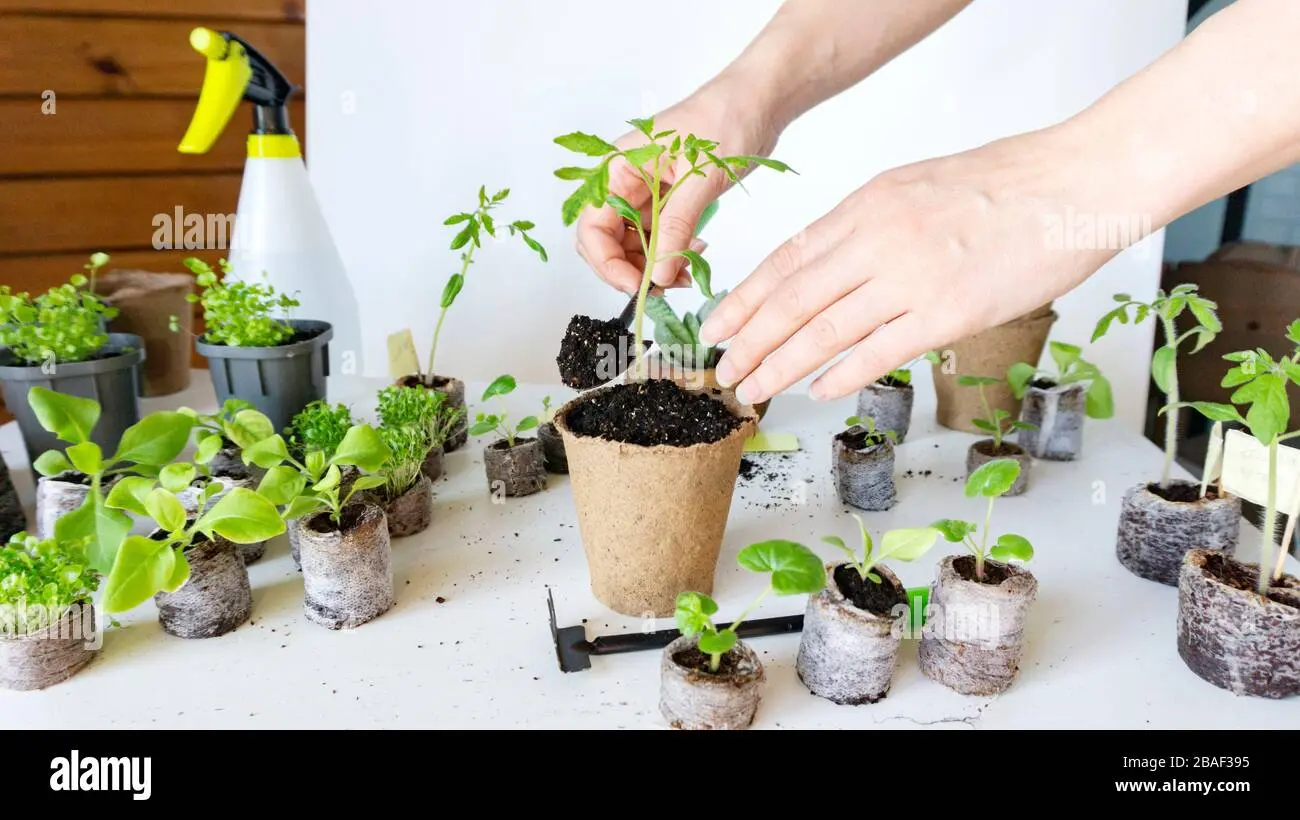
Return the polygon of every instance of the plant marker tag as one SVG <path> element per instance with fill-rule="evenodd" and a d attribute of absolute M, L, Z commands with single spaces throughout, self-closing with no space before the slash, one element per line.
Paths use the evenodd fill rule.
<path fill-rule="evenodd" d="M 388 336 L 387 340 L 389 377 L 395 380 L 420 371 L 419 359 L 415 347 L 411 330 L 408 328 Z"/>
<path fill-rule="evenodd" d="M 1259 505 L 1268 504 L 1268 449 L 1251 436 L 1239 430 L 1229 430 L 1225 437 L 1222 461 L 1221 481 L 1226 491 Z M 1290 503 L 1300 492 L 1300 450 L 1284 446 L 1278 446 L 1278 470 L 1276 496 L 1283 504 Z"/>
<path fill-rule="evenodd" d="M 1211 431 L 1200 489 L 1200 495 L 1204 497 L 1210 484 L 1219 479 L 1222 474 L 1224 439 L 1222 422 L 1215 422 Z"/>
<path fill-rule="evenodd" d="M 906 593 L 909 606 L 909 623 L 914 627 L 924 626 L 930 591 L 930 587 L 923 587 L 907 588 Z"/>
<path fill-rule="evenodd" d="M 747 440 L 744 445 L 744 452 L 754 453 L 775 452 L 795 452 L 801 449 L 797 438 L 794 434 L 784 433 L 769 433 L 760 431 Z"/>

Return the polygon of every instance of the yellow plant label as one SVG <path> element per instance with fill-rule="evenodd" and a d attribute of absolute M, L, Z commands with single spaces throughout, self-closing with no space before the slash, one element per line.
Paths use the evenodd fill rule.
<path fill-rule="evenodd" d="M 760 431 L 746 441 L 744 447 L 744 452 L 794 452 L 800 449 L 798 439 L 794 434 L 761 432 Z"/>
<path fill-rule="evenodd" d="M 420 368 L 418 355 L 410 328 L 388 335 L 387 341 L 389 374 L 391 378 L 396 379 L 419 372 Z"/>
<path fill-rule="evenodd" d="M 1259 505 L 1265 505 L 1268 500 L 1268 449 L 1251 436 L 1238 430 L 1229 430 L 1225 437 L 1222 461 L 1222 484 L 1228 492 Z M 1300 450 L 1284 446 L 1278 446 L 1276 498 L 1278 509 L 1283 512 L 1290 512 L 1300 494 Z"/>

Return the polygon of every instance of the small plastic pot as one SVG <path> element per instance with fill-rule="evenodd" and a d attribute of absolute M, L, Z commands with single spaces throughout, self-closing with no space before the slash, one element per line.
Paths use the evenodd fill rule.
<path fill-rule="evenodd" d="M 569 470 L 567 458 L 562 437 L 558 430 L 553 423 L 546 423 L 539 426 L 537 437 L 541 444 L 543 450 L 545 469 L 551 474 L 567 474 Z"/>
<path fill-rule="evenodd" d="M 930 592 L 927 617 L 918 649 L 919 666 L 926 676 L 962 694 L 993 695 L 1007 690 L 1017 678 L 1027 616 L 1037 594 L 1037 581 L 1029 571 L 1021 567 L 991 562 L 984 563 L 989 583 L 973 580 L 974 559 L 970 556 L 950 556 L 940 563 Z"/>
<path fill-rule="evenodd" d="M 72 605 L 56 622 L 29 634 L 10 634 L 0 630 L 0 689 L 27 691 L 43 689 L 69 679 L 93 660 L 103 640 L 93 603 L 87 601 Z"/>
<path fill-rule="evenodd" d="M 1274 583 L 1267 599 L 1256 592 L 1257 565 L 1243 564 L 1219 551 L 1192 550 L 1187 553 L 1180 572 L 1177 635 L 1178 652 L 1189 668 L 1202 679 L 1238 695 L 1279 699 L 1300 695 L 1300 580 L 1287 574 Z"/>
<path fill-rule="evenodd" d="M 191 578 L 175 593 L 160 592 L 155 597 L 161 626 L 168 634 L 187 639 L 199 639 L 216 637 L 229 633 L 247 621 L 251 615 L 252 597 L 248 574 L 237 545 L 215 534 L 207 540 L 193 545 L 184 552 L 191 568 Z M 161 537 L 161 533 L 155 533 L 153 537 Z"/>
<path fill-rule="evenodd" d="M 895 455 L 893 444 L 887 439 L 869 446 L 865 443 L 866 429 L 855 426 L 835 436 L 833 442 L 833 457 L 835 485 L 841 501 L 858 509 L 869 511 L 884 511 L 893 507 L 896 501 L 894 474 Z"/>
<path fill-rule="evenodd" d="M 704 730 L 729 730 L 746 729 L 753 723 L 761 697 L 761 687 L 765 677 L 764 669 L 756 653 L 742 641 L 723 657 L 723 664 L 718 673 L 704 671 L 688 661 L 700 655 L 694 638 L 680 637 L 667 646 L 661 656 L 661 682 L 660 711 L 673 729 Z"/>
<path fill-rule="evenodd" d="M 10 537 L 14 534 L 28 530 L 25 514 L 2 454 L 0 454 L 0 544 L 7 543 Z"/>
<path fill-rule="evenodd" d="M 431 523 L 433 494 L 432 482 L 422 473 L 417 483 L 400 496 L 385 502 L 384 509 L 389 535 L 393 538 L 407 537 L 421 532 L 427 529 Z"/>
<path fill-rule="evenodd" d="M 341 526 L 333 523 L 325 511 L 296 522 L 305 593 L 304 612 L 309 621 L 331 629 L 354 628 L 372 620 L 390 609 L 395 603 L 390 543 L 386 518 L 381 508 L 371 504 L 353 504 L 343 510 Z"/>
<path fill-rule="evenodd" d="M 1130 488 L 1123 497 L 1117 533 L 1116 554 L 1119 562 L 1137 576 L 1168 585 L 1178 585 L 1186 554 L 1194 548 L 1233 554 L 1238 546 L 1241 514 L 1241 499 L 1230 495 L 1219 496 L 1216 488 L 1208 487 L 1205 499 L 1199 496 L 1199 484 L 1183 480 L 1174 480 L 1162 491 L 1157 483 L 1146 483 Z"/>
<path fill-rule="evenodd" d="M 326 399 L 326 380 L 329 374 L 329 342 L 335 333 L 328 322 L 308 320 L 291 320 L 287 323 L 297 332 L 288 343 L 272 347 L 237 347 L 207 343 L 200 339 L 196 346 L 199 353 L 208 359 L 210 373 L 219 405 L 231 397 L 249 402 L 270 419 L 276 430 L 286 429 L 295 415 L 311 402 Z"/>
<path fill-rule="evenodd" d="M 861 389 L 858 394 L 857 405 L 859 418 L 872 418 L 878 431 L 894 432 L 899 444 L 903 443 L 909 430 L 914 400 L 914 387 L 910 384 L 884 384 L 878 381 Z"/>
<path fill-rule="evenodd" d="M 1004 495 L 1015 496 L 1025 493 L 1028 485 L 1032 459 L 1023 447 L 1004 440 L 1000 448 L 995 449 L 993 439 L 986 439 L 975 442 L 969 449 L 966 460 L 967 478 L 983 465 L 996 459 L 1011 458 L 1020 463 L 1020 472 L 1014 484 Z"/>
<path fill-rule="evenodd" d="M 484 466 L 489 488 L 494 493 L 501 492 L 507 497 L 520 497 L 533 494 L 547 488 L 547 476 L 543 449 L 539 440 L 532 438 L 517 438 L 513 447 L 509 447 L 504 439 L 497 441 L 484 448 Z"/>
<path fill-rule="evenodd" d="M 97 357 L 89 361 L 57 364 L 51 367 L 29 365 L 17 359 L 9 349 L 0 347 L 0 385 L 6 406 L 16 419 L 31 463 L 48 449 L 63 449 L 67 445 L 42 427 L 28 401 L 28 394 L 32 387 L 43 387 L 58 393 L 97 400 L 101 407 L 101 413 L 90 437 L 107 455 L 114 452 L 124 431 L 140 419 L 138 400 L 142 388 L 141 365 L 145 358 L 144 342 L 139 337 L 128 334 L 111 333 Z"/>
<path fill-rule="evenodd" d="M 1017 441 L 1033 458 L 1057 461 L 1070 461 L 1078 458 L 1081 453 L 1083 429 L 1086 417 L 1086 405 L 1087 385 L 1082 382 L 1063 386 L 1041 387 L 1029 386 L 1022 401 L 1020 420 L 1035 427 L 1017 430 Z"/>
<path fill-rule="evenodd" d="M 819 594 L 809 596 L 795 668 L 801 680 L 813 694 L 839 704 L 857 705 L 874 703 L 884 698 L 890 689 L 903 634 L 897 624 L 906 623 L 907 591 L 891 569 L 878 565 L 872 569 L 883 579 L 879 586 L 869 579 L 864 581 L 852 566 L 827 564 L 828 584 Z M 846 590 L 857 599 L 869 601 L 882 611 L 861 607 L 846 595 Z"/>

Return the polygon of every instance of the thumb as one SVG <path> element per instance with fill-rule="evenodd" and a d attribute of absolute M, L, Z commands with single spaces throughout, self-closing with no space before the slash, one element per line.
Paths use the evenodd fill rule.
<path fill-rule="evenodd" d="M 661 261 L 655 267 L 651 278 L 654 284 L 663 287 L 671 286 L 680 273 L 685 260 L 675 254 L 692 247 L 696 228 L 705 210 L 719 195 L 715 188 L 706 178 L 696 178 L 682 185 L 669 201 L 659 218 L 659 232 L 656 255 Z"/>

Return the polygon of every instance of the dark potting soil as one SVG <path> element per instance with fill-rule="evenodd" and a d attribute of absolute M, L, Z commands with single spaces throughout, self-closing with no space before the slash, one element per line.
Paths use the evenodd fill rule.
<path fill-rule="evenodd" d="M 896 587 L 886 583 L 877 583 L 869 579 L 863 579 L 857 569 L 848 565 L 841 565 L 835 569 L 833 577 L 841 593 L 859 609 L 883 616 L 890 615 L 895 606 L 908 603 L 905 594 L 900 594 Z"/>
<path fill-rule="evenodd" d="M 1167 501 L 1175 503 L 1194 503 L 1201 500 L 1199 489 L 1199 484 L 1187 483 L 1171 483 L 1168 487 L 1162 488 L 1158 482 L 1153 482 L 1147 486 L 1150 492 Z M 1208 486 L 1204 500 L 1214 500 L 1220 497 L 1218 491 L 1214 486 Z M 1250 588 L 1254 588 L 1253 582 Z"/>
<path fill-rule="evenodd" d="M 758 466 L 754 461 L 747 457 L 742 457 L 739 468 L 738 477 L 742 480 L 748 480 L 753 477 Z"/>
<path fill-rule="evenodd" d="M 877 447 L 884 443 L 888 438 L 881 434 L 868 435 L 865 430 L 858 432 L 850 432 L 846 430 L 835 437 L 842 442 L 848 449 L 861 452 Z"/>
<path fill-rule="evenodd" d="M 909 386 L 909 383 L 888 375 L 877 380 L 876 384 L 888 387 L 897 388 L 903 388 Z"/>
<path fill-rule="evenodd" d="M 1010 577 L 1010 573 L 1005 566 L 985 561 L 984 566 L 984 577 L 981 581 L 975 578 L 975 563 L 974 556 L 958 556 L 954 561 L 954 568 L 964 580 L 996 586 Z"/>
<path fill-rule="evenodd" d="M 332 519 L 327 511 L 314 514 L 307 523 L 312 530 L 319 533 L 326 533 L 346 531 L 355 527 L 361 520 L 365 507 L 360 504 L 351 504 L 343 509 L 340 518 L 340 522 L 336 524 Z"/>
<path fill-rule="evenodd" d="M 1031 382 L 1031 387 L 1042 390 L 1050 390 L 1058 386 L 1055 380 L 1048 378 L 1037 378 Z"/>
<path fill-rule="evenodd" d="M 442 390 L 452 381 L 452 377 L 440 376 L 436 375 L 426 381 L 422 375 L 412 374 L 403 377 L 397 381 L 398 386 L 407 387 L 423 387 L 427 389 Z"/>
<path fill-rule="evenodd" d="M 91 481 L 90 477 L 83 473 L 73 471 L 60 474 L 56 476 L 51 476 L 52 480 L 74 485 L 87 486 L 91 486 Z"/>
<path fill-rule="evenodd" d="M 708 675 L 723 676 L 729 675 L 738 671 L 738 664 L 735 652 L 729 651 L 723 655 L 717 671 L 710 671 L 711 656 L 701 651 L 696 646 L 673 653 L 673 661 L 681 667 L 694 670 Z"/>
<path fill-rule="evenodd" d="M 324 332 L 324 328 L 313 328 L 311 329 L 295 329 L 292 335 L 279 343 L 276 347 L 287 346 L 312 339 Z M 216 346 L 227 346 L 223 343 L 215 342 L 209 339 L 205 336 L 200 339 L 204 344 L 210 344 Z"/>
<path fill-rule="evenodd" d="M 576 314 L 570 321 L 563 338 L 556 361 L 562 381 L 568 387 L 579 390 L 592 389 L 610 381 L 625 371 L 631 362 L 635 336 L 617 320 L 600 320 Z M 609 357 L 612 353 L 619 358 L 616 365 L 611 367 Z"/>
<path fill-rule="evenodd" d="M 1257 569 L 1220 554 L 1212 554 L 1206 557 L 1204 565 L 1205 570 L 1211 577 L 1232 588 L 1248 592 L 1256 592 L 1258 582 L 1258 573 Z M 1279 586 L 1274 586 L 1268 597 L 1274 602 L 1295 608 L 1300 608 L 1300 597 L 1295 590 Z"/>
<path fill-rule="evenodd" d="M 643 446 L 665 445 L 682 447 L 720 441 L 739 428 L 743 422 L 721 402 L 704 393 L 687 391 L 672 381 L 657 379 L 617 385 L 574 406 L 567 416 L 568 427 L 577 435 L 603 438 L 619 442 Z"/>
<path fill-rule="evenodd" d="M 999 447 L 995 448 L 992 439 L 986 439 L 977 442 L 973 445 L 977 452 L 989 457 L 1005 457 L 1010 458 L 1025 455 L 1024 449 L 1017 445 L 1009 442 L 1003 441 Z"/>
<path fill-rule="evenodd" d="M 513 447 L 508 446 L 508 442 L 504 439 L 498 440 L 489 445 L 489 449 L 500 450 L 507 450 L 519 447 L 534 441 L 535 439 L 531 437 L 516 437 Z"/>

